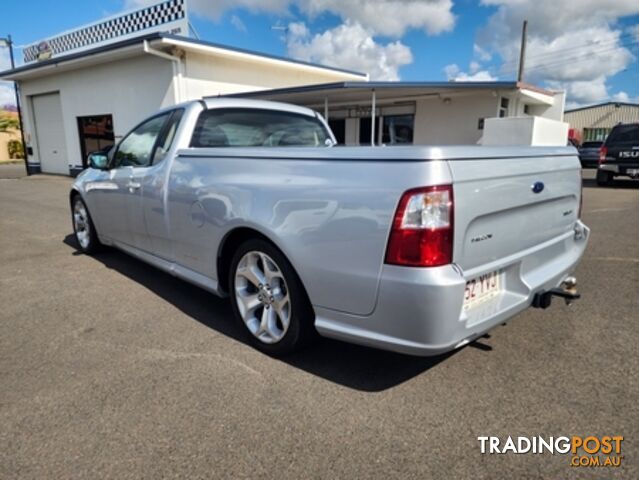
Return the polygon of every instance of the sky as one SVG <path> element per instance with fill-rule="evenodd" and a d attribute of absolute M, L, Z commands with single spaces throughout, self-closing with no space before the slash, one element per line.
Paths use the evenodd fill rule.
<path fill-rule="evenodd" d="M 373 80 L 436 81 L 511 80 L 516 79 L 522 21 L 528 19 L 528 44 L 524 81 L 543 87 L 567 91 L 567 108 L 611 101 L 639 103 L 639 0 L 296 0 L 187 0 L 191 23 L 202 40 L 369 73 Z M 154 3 L 159 0 L 67 0 L 53 4 L 50 0 L 25 0 L 20 2 L 3 2 L 0 20 L 0 37 L 11 34 L 17 46 L 25 45 L 122 11 Z M 0 105 L 14 103 L 11 85 L 0 82 Z M 9 67 L 7 49 L 0 47 L 0 71 Z"/>

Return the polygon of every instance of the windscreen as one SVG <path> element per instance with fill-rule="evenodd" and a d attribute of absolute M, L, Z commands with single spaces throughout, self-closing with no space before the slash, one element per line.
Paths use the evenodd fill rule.
<path fill-rule="evenodd" d="M 306 146 L 326 146 L 326 140 L 330 138 L 329 134 L 320 120 L 315 117 L 288 112 L 242 108 L 235 109 L 211 109 L 201 113 L 196 126 L 191 143 L 191 147 L 201 148 L 220 147 L 267 147 Z"/>
<path fill-rule="evenodd" d="M 613 129 L 606 141 L 606 145 L 639 145 L 639 124 L 635 124 L 633 125 L 619 125 Z"/>

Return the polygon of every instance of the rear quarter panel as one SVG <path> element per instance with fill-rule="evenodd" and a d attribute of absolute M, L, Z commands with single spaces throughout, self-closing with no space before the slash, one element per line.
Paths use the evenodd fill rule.
<path fill-rule="evenodd" d="M 418 186 L 450 183 L 450 176 L 446 161 L 431 161 L 371 160 L 373 149 L 358 148 L 359 158 L 334 160 L 329 158 L 258 158 L 250 149 L 209 149 L 206 156 L 194 156 L 192 150 L 184 150 L 175 158 L 170 177 L 168 206 L 171 234 L 175 241 L 175 261 L 210 277 L 217 278 L 216 259 L 220 242 L 232 230 L 239 227 L 250 227 L 262 233 L 277 245 L 291 262 L 301 278 L 314 305 L 360 315 L 370 314 L 375 307 L 378 284 L 392 218 L 401 195 L 404 191 Z"/>

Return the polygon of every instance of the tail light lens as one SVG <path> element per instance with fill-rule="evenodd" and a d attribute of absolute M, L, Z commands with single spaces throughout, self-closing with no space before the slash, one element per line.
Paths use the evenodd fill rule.
<path fill-rule="evenodd" d="M 454 212 L 453 191 L 451 185 L 417 188 L 405 192 L 400 200 L 394 219 L 387 250 L 385 262 L 388 264 L 419 267 L 432 267 L 452 263 Z"/>
<path fill-rule="evenodd" d="M 608 151 L 607 147 L 603 146 L 602 146 L 599 151 L 599 164 L 605 163 L 606 161 L 607 151 Z"/>

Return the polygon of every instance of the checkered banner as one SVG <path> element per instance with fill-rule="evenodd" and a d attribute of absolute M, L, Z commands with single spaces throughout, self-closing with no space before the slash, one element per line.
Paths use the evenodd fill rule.
<path fill-rule="evenodd" d="M 43 60 L 62 54 L 82 50 L 104 44 L 158 31 L 188 36 L 188 21 L 186 7 L 186 0 L 167 0 L 160 3 L 141 9 L 132 11 L 102 20 L 98 22 L 63 33 L 55 37 L 35 43 L 24 48 L 23 53 L 25 63 Z"/>

